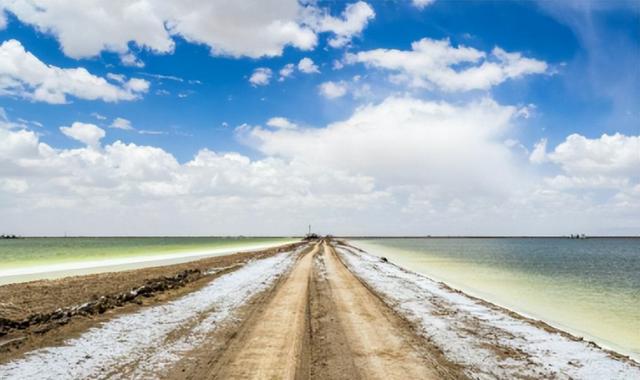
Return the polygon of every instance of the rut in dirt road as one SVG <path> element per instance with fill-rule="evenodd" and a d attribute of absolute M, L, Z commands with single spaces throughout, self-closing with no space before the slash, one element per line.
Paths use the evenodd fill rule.
<path fill-rule="evenodd" d="M 339 321 L 342 337 L 349 348 L 342 351 L 352 360 L 352 373 L 343 378 L 382 379 L 432 379 L 455 378 L 459 375 L 440 363 L 438 353 L 431 351 L 425 341 L 415 335 L 406 321 L 397 316 L 377 297 L 358 280 L 340 261 L 331 245 L 325 243 L 320 263 L 324 265 L 326 280 L 330 289 L 331 301 L 334 308 L 332 317 Z M 318 374 L 317 378 L 331 378 L 324 375 L 321 367 L 313 372 Z M 333 355 L 333 361 L 343 359 L 337 355 Z M 331 361 L 326 365 L 334 366 Z M 342 366 L 351 364 L 342 362 Z"/>
<path fill-rule="evenodd" d="M 240 332 L 237 340 L 232 342 L 217 364 L 212 377 L 218 379 L 245 378 L 268 379 L 284 379 L 305 378 L 308 371 L 306 363 L 308 344 L 308 288 L 313 266 L 313 257 L 318 251 L 320 245 L 316 245 L 311 252 L 305 254 L 298 262 L 284 282 L 280 285 L 275 294 L 262 313 L 256 316 L 255 322 L 251 321 L 244 331 Z"/>

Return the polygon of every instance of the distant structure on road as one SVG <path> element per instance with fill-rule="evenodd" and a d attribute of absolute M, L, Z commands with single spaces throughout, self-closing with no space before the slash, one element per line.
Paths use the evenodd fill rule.
<path fill-rule="evenodd" d="M 308 228 L 308 232 L 304 239 L 305 240 L 316 240 L 320 238 L 319 234 L 311 233 L 311 226 L 309 223 Z"/>

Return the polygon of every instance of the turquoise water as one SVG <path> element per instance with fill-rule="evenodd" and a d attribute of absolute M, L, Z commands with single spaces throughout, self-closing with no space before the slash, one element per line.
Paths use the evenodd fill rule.
<path fill-rule="evenodd" d="M 183 252 L 240 247 L 256 244 L 285 242 L 292 240 L 285 238 L 207 237 L 100 237 L 50 238 L 0 239 L 0 269 L 9 268 L 16 268 L 35 265 L 52 264 L 58 264 L 72 262 L 119 258 L 137 256 L 170 254 Z"/>
<path fill-rule="evenodd" d="M 605 238 L 578 240 L 555 238 L 518 238 L 446 239 L 420 238 L 416 239 L 376 239 L 356 240 L 351 242 L 373 254 L 387 257 L 390 261 L 443 282 L 474 295 L 533 317 L 541 319 L 553 325 L 638 359 L 640 355 L 640 238 Z"/>

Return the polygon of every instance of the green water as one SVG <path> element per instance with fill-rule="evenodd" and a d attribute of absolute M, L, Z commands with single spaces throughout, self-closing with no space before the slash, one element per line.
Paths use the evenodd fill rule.
<path fill-rule="evenodd" d="M 50 264 L 140 256 L 169 254 L 185 252 L 202 251 L 209 249 L 221 249 L 247 246 L 255 244 L 262 244 L 286 242 L 292 240 L 287 238 L 206 237 L 101 237 L 47 238 L 0 239 L 0 269 Z"/>
<path fill-rule="evenodd" d="M 463 291 L 544 321 L 575 334 L 595 341 L 604 346 L 629 355 L 638 360 L 640 356 L 640 239 L 628 238 L 613 238 L 578 240 L 549 238 L 485 239 L 421 239 L 380 239 L 354 240 L 353 244 L 379 256 L 386 256 L 390 261 L 448 284 Z"/>

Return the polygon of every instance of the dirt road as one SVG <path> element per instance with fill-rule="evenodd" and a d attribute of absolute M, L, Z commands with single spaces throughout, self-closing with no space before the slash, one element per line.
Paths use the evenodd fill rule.
<path fill-rule="evenodd" d="M 462 378 L 460 372 L 443 358 L 441 354 L 413 331 L 411 325 L 393 312 L 345 267 L 328 241 L 313 243 L 281 255 L 265 258 L 258 257 L 255 262 L 213 281 L 205 287 L 170 303 L 136 311 L 96 325 L 59 347 L 42 347 L 4 365 L 0 365 L 0 377 L 27 374 L 48 374 L 53 378 L 60 373 L 75 374 L 81 377 L 110 378 L 135 377 L 181 379 L 405 379 Z M 132 323 L 146 324 L 155 335 L 152 340 L 141 326 L 131 330 Z M 110 348 L 107 354 L 101 349 L 92 349 L 97 346 Z M 49 371 L 52 362 L 58 363 L 54 371 Z M 117 336 L 127 330 L 126 337 Z"/>
<path fill-rule="evenodd" d="M 230 345 L 219 362 L 215 378 L 224 379 L 239 378 L 282 379 L 294 379 L 304 367 L 306 353 L 303 353 L 303 343 L 308 336 L 306 327 L 308 311 L 308 286 L 312 271 L 313 256 L 319 251 L 319 244 L 301 258 L 286 280 L 281 285 L 262 313 L 256 316 L 254 321 L 240 333 L 237 340 Z"/>
<path fill-rule="evenodd" d="M 326 274 L 335 307 L 335 318 L 339 320 L 350 349 L 350 355 L 353 359 L 355 370 L 360 378 L 373 379 L 440 379 L 447 375 L 436 361 L 424 342 L 415 336 L 407 323 L 396 315 L 372 293 L 341 263 L 332 247 L 325 243 L 322 257 L 326 270 Z"/>
<path fill-rule="evenodd" d="M 209 377 L 218 379 L 241 378 L 270 379 L 348 379 L 440 379 L 448 375 L 445 368 L 434 359 L 427 345 L 412 332 L 408 324 L 394 314 L 343 265 L 330 245 L 322 242 L 300 259 L 287 278 L 280 285 L 261 312 L 256 313 L 223 353 L 209 373 Z"/>

